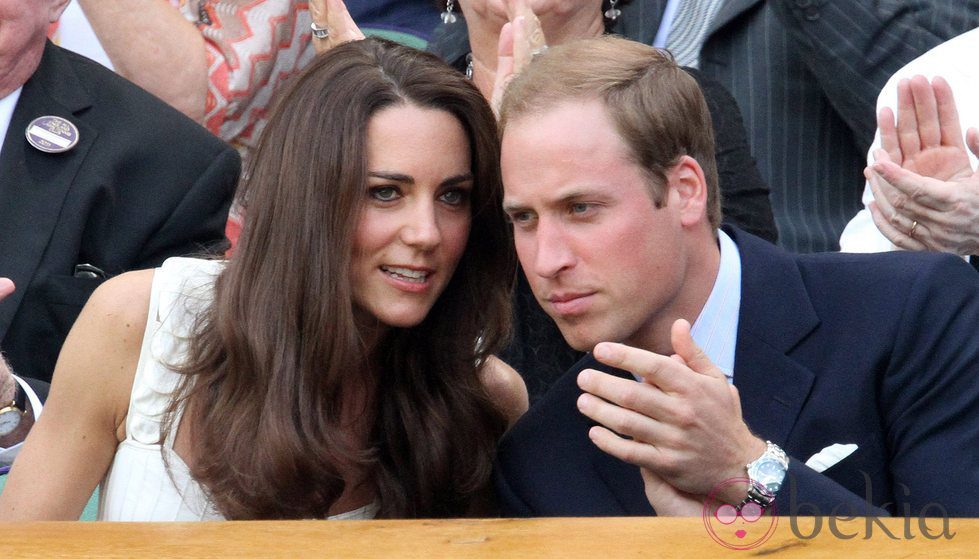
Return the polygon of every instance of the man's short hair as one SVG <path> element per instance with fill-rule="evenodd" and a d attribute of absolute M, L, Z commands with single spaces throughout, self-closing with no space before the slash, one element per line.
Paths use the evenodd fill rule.
<path fill-rule="evenodd" d="M 654 202 L 660 207 L 665 201 L 666 172 L 678 163 L 683 154 L 694 158 L 703 169 L 707 184 L 707 216 L 713 228 L 719 227 L 721 217 L 713 133 L 709 111 L 701 89 L 693 77 L 679 67 L 667 52 L 636 42 L 612 36 L 574 41 L 551 48 L 532 62 L 509 84 L 501 106 L 500 131 L 504 131 L 508 122 L 529 114 L 538 113 L 568 99 L 599 99 L 603 101 L 616 129 L 630 150 L 630 156 L 648 175 Z"/>

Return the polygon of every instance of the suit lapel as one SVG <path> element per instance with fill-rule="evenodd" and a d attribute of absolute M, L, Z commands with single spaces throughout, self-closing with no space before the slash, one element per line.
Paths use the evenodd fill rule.
<path fill-rule="evenodd" d="M 724 26 L 732 20 L 757 4 L 761 3 L 764 0 L 728 0 L 720 9 L 708 29 L 707 35 L 709 36 L 716 31 Z"/>
<path fill-rule="evenodd" d="M 814 378 L 813 373 L 790 358 L 788 354 L 798 343 L 818 326 L 819 320 L 812 306 L 796 263 L 792 258 L 764 242 L 733 229 L 726 229 L 738 245 L 742 262 L 742 296 L 735 361 L 734 381 L 740 393 L 744 420 L 755 433 L 778 444 L 785 443 L 809 394 Z"/>
<path fill-rule="evenodd" d="M 72 68 L 54 46 L 48 43 L 37 71 L 24 86 L 14 111 L 0 157 L 0 276 L 11 278 L 18 286 L 14 294 L 0 304 L 0 340 L 4 337 L 43 255 L 49 244 L 70 186 L 97 135 L 96 131 L 75 115 L 91 105 L 90 97 Z M 59 154 L 44 153 L 31 147 L 24 136 L 27 126 L 35 118 L 48 115 L 60 116 L 74 123 L 79 130 L 79 141 L 73 149 Z M 73 270 L 63 270 L 68 276 Z"/>

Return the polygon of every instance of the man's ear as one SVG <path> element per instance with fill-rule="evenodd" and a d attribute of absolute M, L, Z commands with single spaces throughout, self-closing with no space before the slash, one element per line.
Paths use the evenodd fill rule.
<path fill-rule="evenodd" d="M 704 173 L 698 162 L 694 158 L 684 155 L 674 167 L 667 172 L 667 179 L 670 190 L 674 191 L 680 214 L 681 224 L 686 227 L 702 222 L 706 219 L 707 191 L 707 186 Z"/>
<path fill-rule="evenodd" d="M 49 5 L 49 13 L 48 15 L 49 23 L 56 23 L 70 2 L 70 0 L 50 0 Z"/>

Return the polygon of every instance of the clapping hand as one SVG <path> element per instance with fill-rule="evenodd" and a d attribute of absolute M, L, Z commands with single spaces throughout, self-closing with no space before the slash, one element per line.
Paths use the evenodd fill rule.
<path fill-rule="evenodd" d="M 309 10 L 312 17 L 313 31 L 312 41 L 317 54 L 325 52 L 342 43 L 364 39 L 364 35 L 352 18 L 342 0 L 309 0 Z"/>
<path fill-rule="evenodd" d="M 892 110 L 886 108 L 881 110 L 878 120 L 882 149 L 875 152 L 876 161 L 864 171 L 876 199 L 869 206 L 877 228 L 896 246 L 908 250 L 931 250 L 966 255 L 979 253 L 979 175 L 973 171 L 963 142 L 959 118 L 951 89 L 944 79 L 937 77 L 930 83 L 922 76 L 916 76 L 909 80 L 902 80 L 898 86 L 898 110 L 896 126 Z M 971 129 L 968 135 L 969 149 L 979 155 L 979 131 Z"/>
<path fill-rule="evenodd" d="M 508 0 L 507 9 L 510 20 L 501 30 L 499 40 L 497 68 L 490 105 L 498 116 L 504 92 L 509 82 L 525 68 L 535 56 L 547 50 L 546 42 L 540 21 L 525 0 Z"/>

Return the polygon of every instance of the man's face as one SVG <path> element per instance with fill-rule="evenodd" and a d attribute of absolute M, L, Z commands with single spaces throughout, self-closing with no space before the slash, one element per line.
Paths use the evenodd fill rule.
<path fill-rule="evenodd" d="M 504 207 L 514 224 L 515 249 L 538 302 L 556 322 L 569 345 L 585 352 L 601 341 L 619 341 L 646 348 L 657 330 L 665 328 L 676 315 L 687 262 L 677 191 L 669 187 L 664 208 L 656 208 L 646 174 L 628 157 L 629 151 L 611 122 L 601 100 L 567 100 L 541 113 L 524 115 L 508 123 L 502 140 L 502 169 L 505 192 Z"/>
<path fill-rule="evenodd" d="M 67 0 L 0 0 L 0 97 L 3 97 L 24 83 L 33 72 L 40 58 L 49 24 L 57 20 L 67 3 Z"/>

